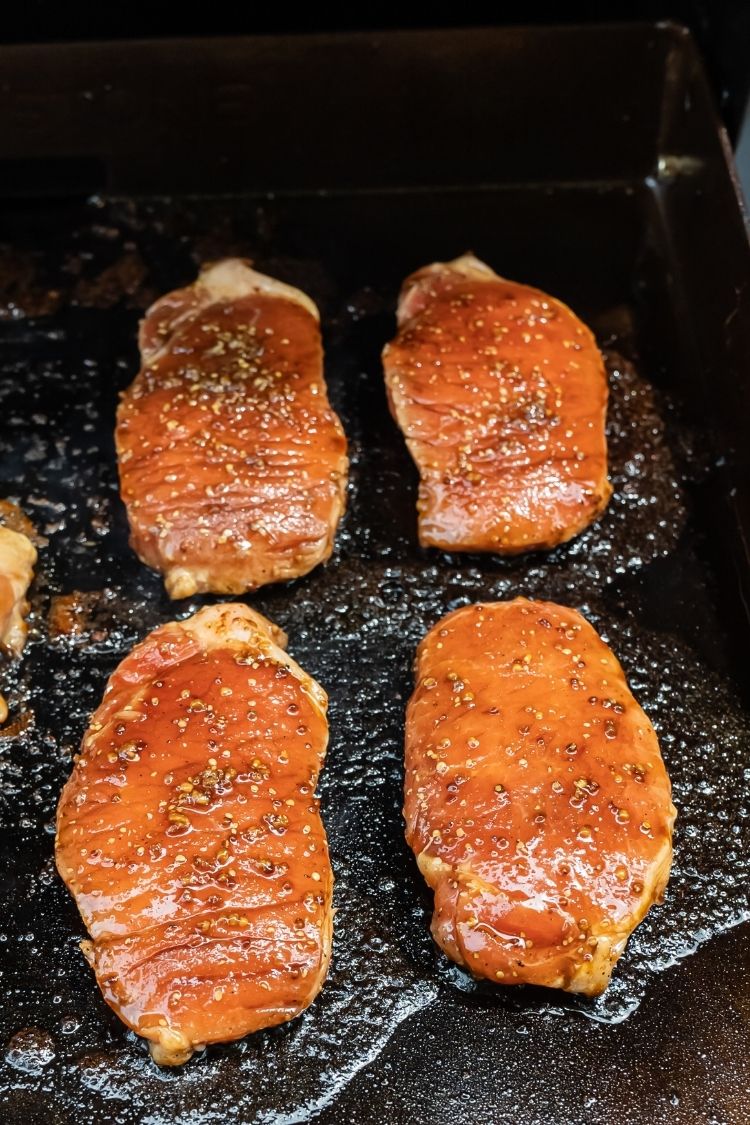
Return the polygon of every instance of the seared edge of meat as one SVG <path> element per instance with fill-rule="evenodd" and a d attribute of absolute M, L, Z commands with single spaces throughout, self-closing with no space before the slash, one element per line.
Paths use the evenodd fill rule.
<path fill-rule="evenodd" d="M 258 294 L 282 298 L 300 305 L 319 322 L 320 316 L 318 308 L 309 296 L 297 288 L 254 270 L 250 261 L 238 258 L 230 258 L 203 265 L 196 281 L 190 285 L 166 294 L 149 307 L 139 326 L 139 345 L 143 364 L 152 363 L 168 343 L 170 337 L 183 321 L 197 310 L 221 301 L 231 302 Z"/>
<path fill-rule="evenodd" d="M 469 252 L 447 262 L 434 262 L 414 272 L 402 284 L 397 307 L 397 323 L 400 328 L 421 311 L 426 303 L 425 298 L 429 296 L 429 285 L 434 276 L 449 272 L 459 274 L 469 279 L 484 280 L 503 280 L 492 268 Z"/>

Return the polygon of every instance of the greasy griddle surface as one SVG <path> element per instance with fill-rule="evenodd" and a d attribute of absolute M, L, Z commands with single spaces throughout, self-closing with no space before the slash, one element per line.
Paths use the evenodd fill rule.
<path fill-rule="evenodd" d="M 25 730 L 0 740 L 0 823 L 5 905 L 0 921 L 2 1097 L 8 1122 L 283 1122 L 318 1114 L 323 1122 L 651 1122 L 657 1113 L 677 1122 L 742 1120 L 748 1082 L 747 936 L 733 928 L 747 912 L 750 828 L 745 771 L 750 763 L 750 720 L 732 678 L 733 624 L 719 597 L 720 553 L 705 530 L 715 464 L 700 415 L 681 391 L 693 377 L 666 286 L 669 267 L 654 200 L 646 189 L 580 189 L 310 198 L 118 201 L 8 208 L 0 226 L 0 310 L 0 477 L 3 494 L 20 500 L 49 544 L 40 551 L 29 648 L 6 693 L 16 714 L 29 714 Z M 77 946 L 84 929 L 52 863 L 55 804 L 91 710 L 97 705 L 107 676 L 133 643 L 162 621 L 191 613 L 208 599 L 169 604 L 160 581 L 129 552 L 124 511 L 118 499 L 112 435 L 116 398 L 138 368 L 135 335 L 139 313 L 156 295 L 193 279 L 198 263 L 234 252 L 311 294 L 322 310 L 330 394 L 351 441 L 350 501 L 331 562 L 303 579 L 247 599 L 289 632 L 291 653 L 330 693 L 331 746 L 320 789 L 337 883 L 334 958 L 324 993 L 301 1019 L 204 1054 L 180 1072 L 158 1072 L 144 1047 L 106 1008 Z M 675 866 L 666 902 L 637 930 L 605 996 L 596 1000 L 474 983 L 440 954 L 429 937 L 430 899 L 403 840 L 401 814 L 403 713 L 416 643 L 443 613 L 469 601 L 520 595 L 570 603 L 586 613 L 622 660 L 633 690 L 657 727 L 678 807 Z M 611 388 L 609 430 L 614 498 L 600 523 L 554 553 L 506 560 L 423 551 L 416 543 L 416 474 L 387 410 L 379 362 L 381 344 L 391 336 L 398 284 L 415 267 L 471 248 L 501 273 L 550 289 L 590 322 L 607 351 Z M 91 591 L 78 636 L 53 636 L 49 622 L 50 599 L 73 590 Z"/>

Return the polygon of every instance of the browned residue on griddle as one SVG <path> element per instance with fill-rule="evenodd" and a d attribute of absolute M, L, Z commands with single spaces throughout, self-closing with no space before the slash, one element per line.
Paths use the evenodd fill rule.
<path fill-rule="evenodd" d="M 92 640 L 102 640 L 106 635 L 106 630 L 94 628 L 92 618 L 100 603 L 103 593 L 99 591 L 82 592 L 74 591 L 64 595 L 60 595 L 52 597 L 48 618 L 48 626 L 50 638 L 57 639 L 61 637 L 78 638 L 91 634 Z"/>
<path fill-rule="evenodd" d="M 58 311 L 62 301 L 62 294 L 60 290 L 42 285 L 34 278 L 39 273 L 34 255 L 3 245 L 0 249 L 0 321 L 10 321 L 26 317 L 37 317 L 50 315 Z"/>
<path fill-rule="evenodd" d="M 130 308 L 145 308 L 155 300 L 157 295 L 156 291 L 146 284 L 148 273 L 148 267 L 138 251 L 134 249 L 126 249 L 118 258 L 94 277 L 79 276 L 75 283 L 72 296 L 74 302 L 81 306 L 93 308 L 109 308 L 121 302 Z M 74 261 L 71 266 L 73 272 L 81 267 Z"/>
<path fill-rule="evenodd" d="M 0 731 L 0 739 L 11 739 L 15 737 L 33 726 L 35 716 L 33 710 L 27 709 L 16 715 L 10 722 L 6 723 L 4 719 L 0 718 Z M 2 712 L 2 707 L 5 701 L 0 695 L 0 716 Z M 6 709 L 6 719 L 8 713 Z"/>

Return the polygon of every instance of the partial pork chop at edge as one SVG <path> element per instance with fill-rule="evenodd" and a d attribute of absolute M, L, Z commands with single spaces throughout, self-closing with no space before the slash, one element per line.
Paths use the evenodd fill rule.
<path fill-rule="evenodd" d="M 160 1065 L 178 1065 L 207 1043 L 232 1040 L 293 1018 L 310 1004 L 321 988 L 330 958 L 332 873 L 314 789 L 327 746 L 326 694 L 281 648 L 287 639 L 280 630 L 244 605 L 227 604 L 203 609 L 189 619 L 158 628 L 128 655 L 111 677 L 102 702 L 92 720 L 58 807 L 56 854 L 58 869 L 75 899 L 93 941 L 82 943 L 106 1001 L 127 1025 L 150 1041 L 151 1054 Z"/>
<path fill-rule="evenodd" d="M 298 290 L 256 272 L 239 259 L 229 259 L 204 268 L 195 284 L 166 295 L 150 308 L 141 326 L 140 341 L 143 367 L 119 405 L 116 435 L 122 497 L 128 511 L 132 546 L 145 564 L 163 572 L 169 596 L 180 599 L 201 592 L 240 594 L 263 585 L 304 575 L 331 555 L 336 527 L 344 508 L 348 466 L 345 434 L 329 403 L 323 373 L 318 311 L 311 300 Z"/>
<path fill-rule="evenodd" d="M 535 289 L 499 277 L 471 254 L 447 263 L 435 263 L 416 272 L 403 285 L 398 308 L 398 335 L 382 352 L 390 407 L 421 474 L 418 507 L 420 544 L 450 551 L 478 551 L 511 554 L 556 546 L 578 534 L 602 513 L 612 492 L 607 477 L 605 423 L 608 388 L 603 362 L 592 333 L 563 303 Z"/>
<path fill-rule="evenodd" d="M 33 571 L 37 558 L 37 552 L 30 539 L 34 528 L 16 505 L 6 501 L 0 501 L 0 663 L 5 652 L 13 656 L 19 656 L 26 644 L 27 628 L 25 618 L 29 608 L 26 595 L 33 578 Z M 0 725 L 8 718 L 8 705 L 0 693 Z"/>
<path fill-rule="evenodd" d="M 594 995 L 606 988 L 613 967 L 631 933 L 653 903 L 661 901 L 671 865 L 674 817 L 670 785 L 652 725 L 632 695 L 617 660 L 589 623 L 575 610 L 520 598 L 513 601 L 466 606 L 444 617 L 420 643 L 416 663 L 416 686 L 407 709 L 405 803 L 406 835 L 423 875 L 435 893 L 432 935 L 448 956 L 475 975 L 505 984 L 531 983 Z"/>

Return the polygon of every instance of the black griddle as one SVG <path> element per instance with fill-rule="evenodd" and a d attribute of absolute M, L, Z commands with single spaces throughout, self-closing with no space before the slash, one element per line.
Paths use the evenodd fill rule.
<path fill-rule="evenodd" d="M 0 1114 L 11 1125 L 298 1122 L 447 1125 L 745 1122 L 750 1112 L 750 862 L 750 687 L 746 678 L 750 588 L 750 254 L 727 148 L 690 35 L 679 27 L 630 25 L 0 48 L 0 496 L 19 500 L 45 538 L 32 597 L 31 638 L 22 664 L 2 676 L 20 730 L 0 738 L 0 841 L 4 907 L 0 920 Z M 160 1071 L 104 1004 L 78 947 L 84 929 L 53 865 L 54 812 L 76 746 L 110 672 L 137 639 L 161 622 L 195 611 L 201 599 L 173 604 L 131 552 L 117 488 L 112 432 L 116 396 L 137 371 L 136 321 L 153 297 L 194 277 L 200 262 L 235 252 L 310 293 L 322 310 L 330 391 L 351 440 L 352 468 L 348 509 L 331 563 L 303 579 L 247 599 L 290 632 L 290 651 L 331 693 L 331 746 L 320 789 L 337 882 L 334 957 L 328 982 L 314 1007 L 288 1025 L 207 1051 L 179 1071 Z M 401 815 L 403 713 L 417 640 L 445 612 L 469 601 L 521 595 L 552 598 L 582 609 L 612 645 L 659 733 L 678 808 L 675 867 L 664 907 L 654 909 L 631 941 L 606 995 L 598 1000 L 476 983 L 442 956 L 429 937 L 430 899 L 403 839 Z M 612 388 L 609 430 L 614 496 L 605 517 L 572 543 L 547 554 L 508 559 L 421 551 L 416 541 L 416 473 L 388 413 L 379 362 L 380 347 L 392 334 L 399 281 L 416 267 L 471 249 L 502 273 L 554 292 L 590 323 L 606 353 Z M 77 635 L 54 635 L 56 596 L 85 592 Z"/>

